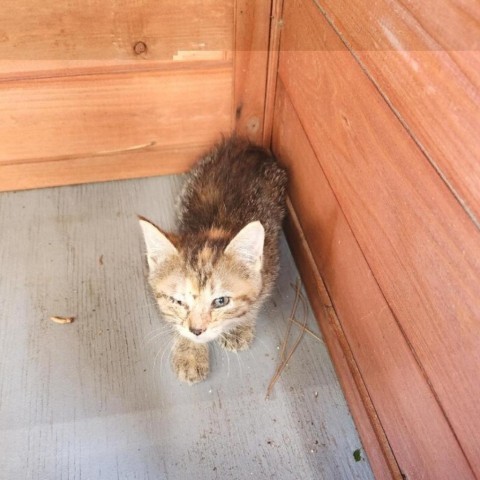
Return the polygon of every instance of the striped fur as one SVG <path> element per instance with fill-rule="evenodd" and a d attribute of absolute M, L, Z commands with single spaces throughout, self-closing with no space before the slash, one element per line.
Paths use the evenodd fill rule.
<path fill-rule="evenodd" d="M 194 166 L 188 176 L 178 201 L 178 233 L 163 232 L 145 219 L 140 220 L 147 247 L 147 254 L 150 272 L 149 281 L 165 320 L 172 323 L 180 336 L 174 348 L 173 367 L 180 379 L 190 383 L 204 379 L 208 372 L 208 342 L 217 339 L 226 349 L 237 350 L 247 349 L 254 337 L 254 327 L 257 311 L 272 288 L 278 273 L 278 239 L 285 210 L 286 174 L 268 151 L 237 138 L 230 138 L 219 143 Z M 227 302 L 219 307 L 218 302 Z"/>

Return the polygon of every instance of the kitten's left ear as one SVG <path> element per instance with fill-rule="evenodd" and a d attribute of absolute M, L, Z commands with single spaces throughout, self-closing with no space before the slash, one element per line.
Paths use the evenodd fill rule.
<path fill-rule="evenodd" d="M 152 270 L 163 260 L 169 256 L 178 254 L 178 251 L 168 238 L 154 225 L 142 217 L 139 217 L 139 222 L 142 229 L 147 250 L 147 258 L 149 269 Z"/>
<path fill-rule="evenodd" d="M 229 243 L 225 250 L 225 254 L 233 256 L 259 271 L 262 267 L 263 259 L 264 236 L 265 236 L 264 228 L 259 221 L 255 221 L 246 225 Z"/>

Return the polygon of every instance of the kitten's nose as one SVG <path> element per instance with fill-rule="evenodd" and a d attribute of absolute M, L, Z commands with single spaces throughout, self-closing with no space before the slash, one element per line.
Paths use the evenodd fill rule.
<path fill-rule="evenodd" d="M 190 327 L 189 329 L 194 335 L 198 336 L 202 334 L 205 330 L 206 329 L 198 329 Z"/>

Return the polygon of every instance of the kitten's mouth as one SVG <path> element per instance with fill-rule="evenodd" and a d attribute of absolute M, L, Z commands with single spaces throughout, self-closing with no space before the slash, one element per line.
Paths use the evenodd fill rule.
<path fill-rule="evenodd" d="M 213 338 L 206 338 L 206 336 L 197 336 L 193 338 L 191 337 L 189 337 L 193 342 L 202 344 L 210 342 Z"/>
<path fill-rule="evenodd" d="M 196 343 L 204 344 L 210 342 L 218 337 L 218 333 L 213 331 L 212 329 L 208 329 L 201 331 L 191 331 L 195 329 L 188 329 L 184 327 L 179 327 L 179 333 L 186 338 Z"/>

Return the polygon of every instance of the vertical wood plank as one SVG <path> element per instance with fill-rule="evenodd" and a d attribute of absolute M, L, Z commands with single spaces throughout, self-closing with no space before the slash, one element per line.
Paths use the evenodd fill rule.
<path fill-rule="evenodd" d="M 270 26 L 270 17 L 272 6 L 272 0 L 265 0 L 253 2 L 248 0 L 236 0 L 235 9 L 235 38 L 233 110 L 232 117 L 233 129 L 238 133 L 261 145 L 263 138 L 265 106 L 266 84 L 269 46 Z"/>
<path fill-rule="evenodd" d="M 272 4 L 271 25 L 267 71 L 265 106 L 265 116 L 263 136 L 263 145 L 267 148 L 271 146 L 271 139 L 273 126 L 274 108 L 277 81 L 278 75 L 278 63 L 279 59 L 281 31 L 283 24 L 282 16 L 284 0 L 273 0 Z"/>

